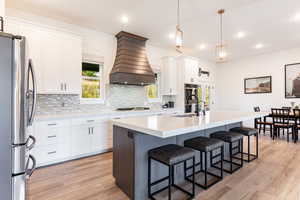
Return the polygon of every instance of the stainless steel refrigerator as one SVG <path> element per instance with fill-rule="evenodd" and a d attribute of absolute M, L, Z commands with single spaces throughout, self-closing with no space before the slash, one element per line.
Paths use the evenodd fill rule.
<path fill-rule="evenodd" d="M 0 112 L 0 199 L 7 200 L 23 200 L 27 199 L 27 183 L 28 179 L 32 174 L 35 168 L 36 164 L 34 157 L 30 154 L 30 150 L 34 147 L 35 138 L 29 134 L 29 129 L 32 125 L 34 119 L 36 104 L 36 82 L 33 68 L 31 60 L 26 58 L 25 45 L 25 38 L 21 36 L 16 36 L 0 32 Z"/>

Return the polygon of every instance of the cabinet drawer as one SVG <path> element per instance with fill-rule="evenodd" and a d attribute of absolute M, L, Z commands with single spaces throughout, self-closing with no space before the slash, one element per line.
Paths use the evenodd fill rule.
<path fill-rule="evenodd" d="M 41 122 L 36 122 L 42 126 L 46 127 L 53 128 L 61 127 L 70 126 L 70 120 L 55 120 L 51 121 L 47 121 Z"/>
<path fill-rule="evenodd" d="M 34 134 L 33 134 L 36 138 L 37 143 L 36 144 L 37 148 L 39 146 L 45 146 L 55 144 L 60 144 L 67 143 L 70 137 L 71 128 L 70 125 L 70 121 L 66 121 L 65 120 L 61 121 L 57 121 L 37 122 L 34 126 Z"/>
<path fill-rule="evenodd" d="M 37 147 L 35 148 L 31 151 L 35 158 L 36 158 L 38 165 L 40 165 L 46 163 L 52 162 L 56 160 L 62 159 L 68 157 L 70 154 L 70 149 L 63 145 L 47 145 L 49 146 Z"/>
<path fill-rule="evenodd" d="M 79 126 L 92 125 L 100 123 L 108 120 L 108 118 L 106 117 L 101 118 L 97 117 L 99 118 L 85 118 L 73 119 L 72 122 L 72 126 Z"/>

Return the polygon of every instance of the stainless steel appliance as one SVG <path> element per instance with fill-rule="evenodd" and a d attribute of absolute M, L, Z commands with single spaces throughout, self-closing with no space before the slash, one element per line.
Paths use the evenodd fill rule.
<path fill-rule="evenodd" d="M 25 38 L 21 36 L 17 36 L 1 32 L 0 33 L 0 89 L 1 93 L 0 98 L 0 195 L 0 199 L 7 200 L 26 200 L 27 181 L 34 171 L 36 164 L 34 157 L 30 155 L 30 151 L 34 146 L 35 142 L 35 138 L 30 135 L 29 130 L 34 120 L 36 104 L 36 81 L 32 61 L 30 60 L 26 63 L 25 52 Z"/>
<path fill-rule="evenodd" d="M 198 85 L 189 84 L 185 84 L 185 113 L 196 113 L 198 115 L 200 110 L 199 106 L 201 99 L 199 99 L 198 94 Z"/>

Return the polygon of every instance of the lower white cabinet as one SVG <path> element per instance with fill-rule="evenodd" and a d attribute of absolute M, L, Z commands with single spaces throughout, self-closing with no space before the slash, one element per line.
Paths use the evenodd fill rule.
<path fill-rule="evenodd" d="M 109 119 L 101 118 L 81 118 L 77 119 L 69 120 L 45 121 L 37 122 L 34 125 L 34 129 L 33 134 L 36 138 L 36 145 L 31 151 L 36 158 L 38 166 L 42 166 L 56 163 L 99 153 L 107 151 L 112 148 L 112 133 L 108 125 L 109 123 Z"/>
<path fill-rule="evenodd" d="M 103 122 L 96 125 L 97 126 L 92 127 L 91 144 L 92 151 L 97 151 L 107 149 L 109 149 L 113 147 L 109 145 L 109 136 L 110 134 L 108 128 L 108 120 L 107 122 Z"/>
<path fill-rule="evenodd" d="M 82 154 L 86 154 L 90 152 L 90 143 L 91 139 L 90 132 L 90 127 L 86 126 L 79 126 L 77 127 L 72 127 L 71 151 L 73 156 L 79 155 Z"/>
<path fill-rule="evenodd" d="M 109 141 L 108 122 L 101 122 L 103 123 L 80 126 L 78 126 L 72 127 L 72 137 L 71 142 L 72 156 L 76 156 L 78 155 L 101 151 L 110 149 L 113 146 L 110 146 Z"/>
<path fill-rule="evenodd" d="M 34 125 L 33 135 L 34 135 L 36 139 L 36 143 L 35 147 L 31 151 L 35 157 L 37 161 L 38 167 L 46 164 L 50 164 L 55 161 L 58 160 L 66 159 L 70 156 L 71 152 L 71 147 L 70 143 L 71 135 L 71 124 L 69 120 L 61 120 L 57 121 L 50 121 L 36 122 Z"/>

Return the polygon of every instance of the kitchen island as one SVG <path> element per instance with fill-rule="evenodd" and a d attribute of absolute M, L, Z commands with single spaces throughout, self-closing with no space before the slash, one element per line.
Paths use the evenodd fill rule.
<path fill-rule="evenodd" d="M 154 116 L 129 118 L 113 120 L 113 175 L 115 178 L 116 184 L 120 187 L 122 191 L 126 193 L 130 199 L 140 200 L 144 200 L 148 199 L 147 194 L 147 181 L 148 163 L 147 154 L 149 150 L 158 147 L 169 144 L 174 144 L 183 145 L 184 141 L 188 139 L 200 136 L 208 136 L 215 131 L 228 130 L 232 128 L 241 126 L 243 121 L 253 120 L 253 119 L 267 115 L 267 113 L 239 112 L 235 111 L 220 111 L 218 112 L 207 112 L 205 116 L 191 116 L 187 115 L 167 116 Z M 153 181 L 166 176 L 168 172 L 166 167 L 154 162 L 152 166 L 155 170 L 151 177 Z M 175 171 L 177 182 L 183 181 L 183 175 L 182 166 L 178 166 Z M 154 191 L 164 187 L 167 182 L 154 187 Z"/>

